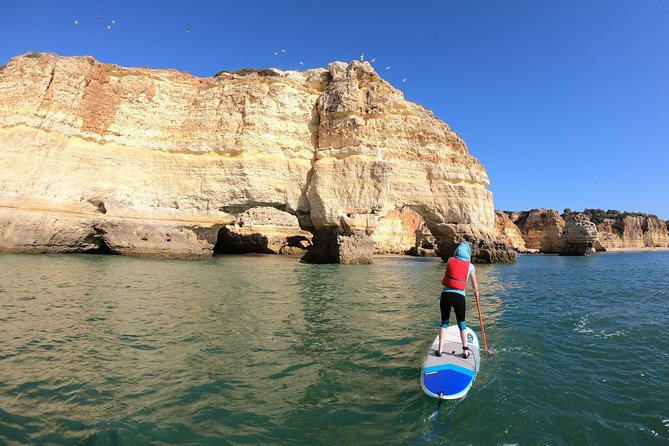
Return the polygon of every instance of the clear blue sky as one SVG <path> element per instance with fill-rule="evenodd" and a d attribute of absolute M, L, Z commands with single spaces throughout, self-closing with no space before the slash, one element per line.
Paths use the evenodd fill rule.
<path fill-rule="evenodd" d="M 384 78 L 403 91 L 406 98 L 432 110 L 464 138 L 471 152 L 488 170 L 497 209 L 522 210 L 540 207 L 579 210 L 593 208 L 648 212 L 669 220 L 669 196 L 665 182 L 669 172 L 669 0 L 487 0 L 383 1 L 257 0 L 251 1 L 1 0 L 0 9 L 0 63 L 30 51 L 54 52 L 63 55 L 90 55 L 103 62 L 129 66 L 175 68 L 201 77 L 245 67 L 275 67 L 286 69 L 324 67 L 333 60 L 376 59 L 375 68 Z"/>

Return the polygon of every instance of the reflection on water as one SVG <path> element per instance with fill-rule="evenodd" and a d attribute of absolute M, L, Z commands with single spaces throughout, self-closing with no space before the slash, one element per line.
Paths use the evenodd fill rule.
<path fill-rule="evenodd" d="M 611 282 L 610 269 L 630 269 L 616 264 L 627 257 L 593 257 L 588 260 L 521 256 L 517 265 L 477 265 L 488 344 L 500 352 L 494 360 L 485 359 L 471 395 L 457 408 L 448 437 L 430 439 L 435 401 L 420 393 L 419 367 L 439 323 L 438 300 L 444 265 L 438 259 L 379 258 L 374 265 L 304 265 L 294 259 L 275 256 L 225 256 L 202 262 L 165 261 L 97 256 L 0 256 L 0 265 L 0 443 L 113 444 L 325 443 L 400 444 L 418 441 L 460 443 L 499 442 L 580 442 L 621 418 L 612 402 L 621 396 L 601 381 L 630 379 L 614 354 L 622 341 L 634 343 L 644 336 L 634 328 L 618 326 L 623 314 L 607 314 L 602 285 Z M 649 390 L 644 400 L 647 413 L 630 422 L 649 433 L 661 404 L 653 394 L 668 394 L 666 381 L 650 381 L 650 377 L 667 371 L 667 331 L 649 316 L 639 318 L 657 332 L 661 342 L 653 345 L 664 362 L 649 357 L 645 380 L 636 375 Z M 478 331 L 476 305 L 468 301 L 468 323 Z M 656 311 L 666 311 L 666 299 L 648 302 Z M 564 392 L 577 380 L 580 397 Z M 598 420 L 583 427 L 583 410 Z M 666 274 L 666 263 L 659 261 L 651 266 Z M 565 290 L 565 274 L 577 286 Z M 640 403 L 632 394 L 627 396 L 631 405 Z M 577 409 L 568 402 L 583 399 Z M 576 430 L 563 435 L 563 426 Z M 653 291 L 664 288 L 650 282 Z"/>

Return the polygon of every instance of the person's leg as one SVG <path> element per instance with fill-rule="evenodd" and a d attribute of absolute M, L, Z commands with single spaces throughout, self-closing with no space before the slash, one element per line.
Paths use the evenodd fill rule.
<path fill-rule="evenodd" d="M 462 345 L 463 353 L 463 357 L 467 358 L 468 354 L 468 349 L 466 337 L 466 324 L 465 320 L 466 310 L 466 301 L 463 296 L 459 296 L 454 298 L 452 304 L 456 315 L 456 319 L 460 330 L 460 334 Z"/>
<path fill-rule="evenodd" d="M 439 330 L 439 339 L 437 353 L 436 351 L 437 356 L 441 356 L 443 349 L 444 340 L 446 335 L 446 330 L 450 316 L 451 305 L 447 298 L 446 293 L 442 292 L 440 298 L 440 302 L 441 324 Z"/>

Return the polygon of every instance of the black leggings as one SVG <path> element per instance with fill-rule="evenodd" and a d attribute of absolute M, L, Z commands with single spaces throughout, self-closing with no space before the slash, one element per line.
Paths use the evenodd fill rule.
<path fill-rule="evenodd" d="M 447 327 L 450 316 L 451 307 L 453 308 L 456 316 L 456 319 L 461 330 L 466 328 L 465 320 L 466 308 L 466 304 L 465 297 L 458 293 L 450 292 L 441 292 L 440 305 L 442 327 Z"/>

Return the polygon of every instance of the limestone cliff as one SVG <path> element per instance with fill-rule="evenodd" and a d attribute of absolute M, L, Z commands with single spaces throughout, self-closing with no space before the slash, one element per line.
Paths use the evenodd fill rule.
<path fill-rule="evenodd" d="M 497 230 L 503 236 L 514 233 L 514 225 L 522 237 L 525 243 L 526 252 L 536 252 L 549 254 L 572 255 L 584 255 L 593 251 L 597 238 L 597 228 L 583 213 L 573 213 L 564 217 L 556 210 L 550 209 L 534 209 L 526 212 L 498 212 L 498 221 Z"/>
<path fill-rule="evenodd" d="M 507 245 L 519 252 L 527 252 L 526 244 L 522 234 L 519 228 L 510 217 L 510 215 L 503 211 L 495 211 L 495 230 L 499 236 L 500 239 L 505 241 Z"/>
<path fill-rule="evenodd" d="M 373 251 L 392 252 L 408 242 L 388 242 L 389 222 L 400 220 L 409 233 L 422 225 L 439 241 L 467 237 L 479 243 L 483 259 L 488 248 L 505 251 L 493 235 L 494 212 L 487 174 L 482 165 L 470 155 L 464 142 L 445 124 L 423 108 L 408 101 L 365 62 L 333 63 L 327 68 L 299 72 L 271 69 L 222 72 L 212 78 L 199 78 L 178 71 L 129 68 L 100 63 L 90 57 L 68 57 L 33 53 L 13 59 L 0 70 L 0 221 L 0 250 L 26 252 L 108 252 L 137 255 L 202 259 L 215 253 L 254 250 L 265 252 L 290 252 L 307 250 L 306 261 L 351 263 L 370 262 Z"/>
<path fill-rule="evenodd" d="M 422 232 L 425 228 L 423 218 L 409 208 L 404 208 L 401 210 L 393 210 L 387 213 L 384 217 L 379 219 L 373 236 L 374 240 L 374 254 L 405 254 L 415 248 L 419 239 L 423 240 Z"/>
<path fill-rule="evenodd" d="M 598 236 L 596 225 L 585 215 L 581 213 L 572 213 L 564 217 L 566 221 L 562 238 L 563 243 L 559 253 L 562 255 L 583 255 L 591 253 L 594 249 L 594 245 L 597 240 Z"/>
<path fill-rule="evenodd" d="M 514 236 L 516 230 L 521 234 L 527 251 L 568 255 L 582 255 L 595 251 L 603 251 L 621 249 L 664 248 L 669 247 L 669 229 L 665 221 L 655 216 L 623 213 L 616 211 L 607 211 L 610 215 L 618 215 L 612 218 L 602 217 L 603 211 L 586 210 L 582 212 L 572 212 L 562 215 L 557 210 L 545 209 L 534 209 L 530 211 L 516 212 L 496 211 L 496 229 L 498 236 L 519 252 L 525 252 Z"/>
<path fill-rule="evenodd" d="M 669 247 L 669 232 L 665 221 L 653 216 L 624 216 L 617 218 L 606 218 L 597 223 L 598 240 L 595 246 L 598 251 L 606 251 L 620 249 L 631 249 L 660 247 L 664 248 Z"/>
<path fill-rule="evenodd" d="M 517 226 L 523 237 L 527 249 L 543 253 L 560 253 L 563 244 L 562 235 L 564 230 L 565 222 L 558 211 L 550 209 L 534 209 L 526 212 L 512 212 L 508 213 L 509 217 Z"/>

